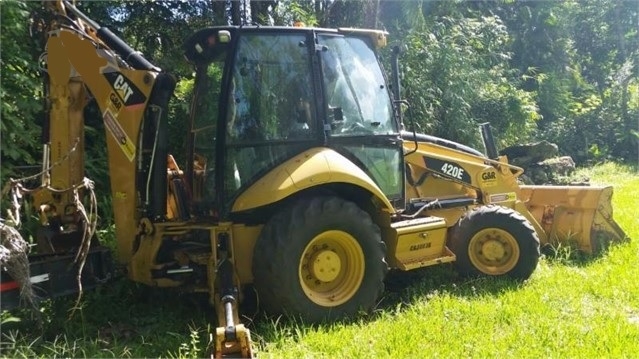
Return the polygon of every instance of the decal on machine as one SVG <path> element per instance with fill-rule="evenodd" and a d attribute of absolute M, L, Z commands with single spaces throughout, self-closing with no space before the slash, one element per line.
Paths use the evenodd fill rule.
<path fill-rule="evenodd" d="M 140 90 L 121 73 L 118 71 L 111 71 L 105 72 L 103 74 L 114 90 L 117 97 L 125 107 L 128 107 L 145 104 L 146 98 Z M 113 104 L 117 107 L 112 96 L 110 99 Z"/>
<path fill-rule="evenodd" d="M 112 135 L 123 152 L 130 162 L 135 158 L 136 147 L 119 123 L 110 111 L 106 110 L 103 116 L 105 126 Z"/>
<path fill-rule="evenodd" d="M 122 107 L 122 103 L 119 97 L 113 92 L 111 92 L 109 98 L 115 110 L 119 112 L 120 111 Z"/>
<path fill-rule="evenodd" d="M 497 185 L 497 173 L 493 170 L 489 170 L 491 171 L 483 172 L 481 174 L 481 181 L 484 187 L 493 187 Z"/>
<path fill-rule="evenodd" d="M 488 171 L 490 172 L 486 172 L 482 173 L 481 177 L 483 181 L 488 182 L 496 180 L 496 172 L 494 171 Z"/>
<path fill-rule="evenodd" d="M 418 251 L 416 250 L 431 248 L 431 242 L 427 242 L 425 243 L 424 243 L 412 245 L 409 247 L 409 251 Z"/>
<path fill-rule="evenodd" d="M 489 203 L 497 203 L 504 202 L 515 201 L 517 197 L 515 192 L 511 192 L 509 193 L 503 193 L 490 195 L 489 199 Z"/>
<path fill-rule="evenodd" d="M 460 165 L 456 163 L 438 159 L 430 157 L 424 156 L 424 160 L 427 168 L 434 171 L 446 176 L 467 183 L 471 183 L 471 178 L 467 171 Z"/>

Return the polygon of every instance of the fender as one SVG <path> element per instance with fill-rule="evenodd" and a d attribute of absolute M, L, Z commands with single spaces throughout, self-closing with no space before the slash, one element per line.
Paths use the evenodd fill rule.
<path fill-rule="evenodd" d="M 327 183 L 347 183 L 363 188 L 369 192 L 383 204 L 382 210 L 392 212 L 396 211 L 377 184 L 362 170 L 345 157 L 332 149 L 324 148 L 314 148 L 297 155 L 281 164 L 264 176 L 241 194 L 233 204 L 232 212 L 239 212 L 267 205 L 281 200 L 302 190 Z"/>

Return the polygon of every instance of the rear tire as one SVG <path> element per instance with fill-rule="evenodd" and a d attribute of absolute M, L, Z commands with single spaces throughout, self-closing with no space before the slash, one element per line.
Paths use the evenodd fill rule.
<path fill-rule="evenodd" d="M 491 276 L 506 276 L 523 280 L 529 278 L 536 268 L 540 255 L 540 244 L 539 239 L 533 227 L 523 215 L 509 208 L 498 206 L 482 206 L 467 213 L 451 230 L 448 245 L 457 258 L 455 264 L 459 273 L 464 276 L 486 275 Z"/>
<path fill-rule="evenodd" d="M 354 314 L 361 310 L 369 310 L 374 306 L 384 287 L 383 280 L 388 269 L 385 260 L 385 246 L 381 239 L 379 227 L 373 223 L 370 216 L 354 204 L 336 197 L 318 197 L 307 201 L 301 201 L 277 214 L 267 223 L 256 243 L 253 260 L 254 283 L 261 306 L 269 313 L 294 315 L 308 322 L 336 319 Z"/>

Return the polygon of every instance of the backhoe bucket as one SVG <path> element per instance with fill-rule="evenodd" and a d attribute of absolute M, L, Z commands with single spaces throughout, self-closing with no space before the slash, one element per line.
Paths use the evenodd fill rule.
<path fill-rule="evenodd" d="M 628 237 L 614 220 L 611 200 L 614 189 L 610 186 L 521 186 L 521 199 L 534 217 L 545 231 L 545 235 L 540 234 L 542 245 L 548 244 L 554 246 L 561 244 L 575 245 L 579 250 L 591 254 L 595 254 L 608 247 L 610 243 L 625 241 Z"/>

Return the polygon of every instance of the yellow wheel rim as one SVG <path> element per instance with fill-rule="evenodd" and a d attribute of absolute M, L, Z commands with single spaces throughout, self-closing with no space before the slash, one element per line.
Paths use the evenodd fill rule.
<path fill-rule="evenodd" d="M 486 274 L 493 275 L 500 275 L 505 274 L 514 268 L 517 263 L 520 256 L 520 252 L 518 244 L 515 238 L 508 232 L 504 230 L 496 228 L 488 228 L 480 231 L 473 236 L 469 243 L 469 258 L 473 265 L 480 271 Z"/>
<path fill-rule="evenodd" d="M 351 299 L 358 290 L 364 277 L 365 267 L 365 258 L 361 247 L 355 238 L 346 232 L 335 230 L 329 230 L 321 233 L 312 239 L 303 251 L 298 270 L 300 283 L 306 296 L 316 304 L 326 307 L 332 307 L 340 305 Z"/>

